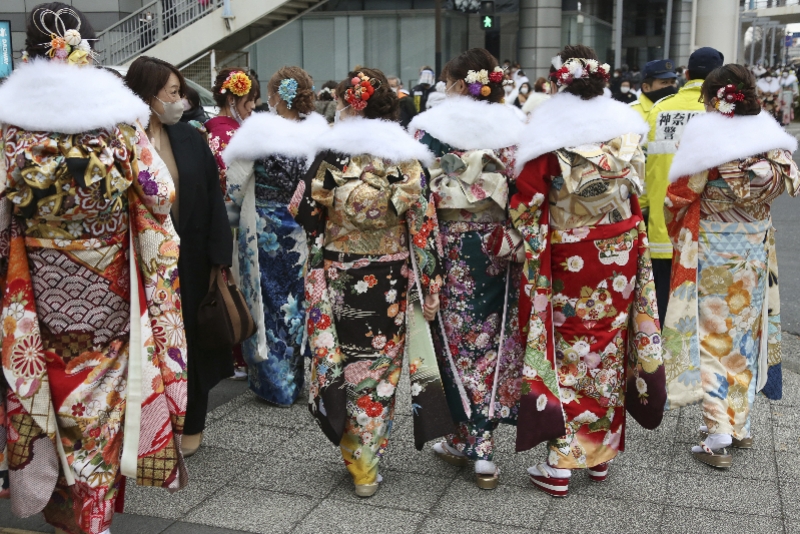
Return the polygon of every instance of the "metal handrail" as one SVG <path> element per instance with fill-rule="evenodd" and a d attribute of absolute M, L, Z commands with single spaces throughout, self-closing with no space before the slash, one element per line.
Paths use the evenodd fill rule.
<path fill-rule="evenodd" d="M 770 8 L 792 6 L 800 5 L 800 0 L 744 0 L 743 11 Z"/>
<path fill-rule="evenodd" d="M 222 6 L 225 0 L 154 0 L 97 35 L 96 49 L 101 63 L 107 65 L 119 65 L 159 43 L 165 39 Z"/>

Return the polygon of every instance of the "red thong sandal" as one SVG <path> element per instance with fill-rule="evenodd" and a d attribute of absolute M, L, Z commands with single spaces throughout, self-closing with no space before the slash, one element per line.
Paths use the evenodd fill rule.
<path fill-rule="evenodd" d="M 606 480 L 608 474 L 609 462 L 604 462 L 604 463 L 591 467 L 587 469 L 589 477 L 592 481 L 597 482 L 602 482 Z"/>
<path fill-rule="evenodd" d="M 550 476 L 546 470 L 542 466 L 545 464 L 540 464 L 527 469 L 532 482 L 536 488 L 553 497 L 563 498 L 568 496 L 568 492 L 569 478 L 558 478 Z"/>

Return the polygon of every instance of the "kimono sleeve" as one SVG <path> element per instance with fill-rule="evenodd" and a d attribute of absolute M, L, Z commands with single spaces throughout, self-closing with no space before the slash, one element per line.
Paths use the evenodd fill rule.
<path fill-rule="evenodd" d="M 232 226 L 238 226 L 240 213 L 248 187 L 254 178 L 254 165 L 252 161 L 237 161 L 232 162 L 228 167 L 227 172 L 227 199 L 225 203 L 229 224 Z"/>
<path fill-rule="evenodd" d="M 419 198 L 409 207 L 407 220 L 410 237 L 410 248 L 419 271 L 420 281 L 426 293 L 431 295 L 440 293 L 442 285 L 444 271 L 441 260 L 443 251 L 438 230 L 439 228 L 435 205 L 429 186 L 429 176 L 426 170 L 421 169 L 419 178 L 421 187 Z"/>
<path fill-rule="evenodd" d="M 220 187 L 218 170 L 215 159 L 207 145 L 203 144 L 201 155 L 204 159 L 204 167 L 206 171 L 206 181 L 205 186 L 208 192 L 209 204 L 210 232 L 207 248 L 209 256 L 209 260 L 212 265 L 219 265 L 230 266 L 232 262 L 233 248 L 233 236 L 229 226 L 225 203 Z"/>

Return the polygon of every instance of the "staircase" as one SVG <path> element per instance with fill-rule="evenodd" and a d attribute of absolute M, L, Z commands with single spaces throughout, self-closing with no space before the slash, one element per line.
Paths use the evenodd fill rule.
<path fill-rule="evenodd" d="M 99 34 L 96 48 L 99 54 L 99 62 L 105 65 L 126 65 L 142 54 L 159 58 L 179 67 L 213 49 L 232 52 L 241 50 L 327 2 L 322 0 L 154 0 Z"/>

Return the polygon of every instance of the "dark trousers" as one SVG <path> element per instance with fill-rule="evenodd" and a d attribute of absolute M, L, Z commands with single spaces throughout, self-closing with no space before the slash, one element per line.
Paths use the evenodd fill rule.
<path fill-rule="evenodd" d="M 184 430 L 184 435 L 193 435 L 204 431 L 208 406 L 209 392 L 199 385 L 196 380 L 189 379 L 187 385 L 188 393 Z"/>
<path fill-rule="evenodd" d="M 663 328 L 667 307 L 669 301 L 672 259 L 653 259 L 652 261 L 653 272 L 658 309 L 658 314 L 661 327 Z"/>

